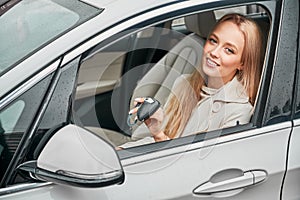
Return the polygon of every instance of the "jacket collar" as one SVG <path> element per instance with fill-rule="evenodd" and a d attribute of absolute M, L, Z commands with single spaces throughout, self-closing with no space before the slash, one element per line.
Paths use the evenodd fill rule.
<path fill-rule="evenodd" d="M 235 76 L 232 80 L 219 89 L 212 95 L 206 95 L 201 92 L 204 97 L 211 97 L 213 101 L 219 101 L 227 103 L 247 103 L 249 102 L 249 98 L 242 84 L 238 81 L 236 77 Z"/>

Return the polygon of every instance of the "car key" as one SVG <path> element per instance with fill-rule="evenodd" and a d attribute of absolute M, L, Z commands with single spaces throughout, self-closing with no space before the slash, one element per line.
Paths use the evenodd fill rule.
<path fill-rule="evenodd" d="M 137 112 L 137 117 L 139 121 L 143 121 L 147 120 L 151 116 L 158 110 L 160 106 L 160 102 L 157 100 L 153 98 L 147 97 L 144 101 L 140 106 Z"/>
<path fill-rule="evenodd" d="M 134 120 L 132 124 L 131 119 L 132 114 L 129 114 L 128 116 L 127 123 L 130 127 L 136 124 L 138 120 L 143 122 L 144 121 L 146 120 L 157 111 L 160 106 L 160 102 L 154 98 L 146 97 L 143 103 L 139 102 L 135 105 L 135 107 L 139 107 L 137 113 L 136 118 L 135 116 Z"/>

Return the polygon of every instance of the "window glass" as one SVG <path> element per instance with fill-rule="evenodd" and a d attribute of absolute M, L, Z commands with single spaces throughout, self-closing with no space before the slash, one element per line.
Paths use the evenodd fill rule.
<path fill-rule="evenodd" d="M 49 130 L 70 122 L 72 96 L 74 85 L 76 78 L 77 69 L 79 61 L 79 57 L 69 63 L 61 69 L 61 73 L 58 81 L 56 85 L 55 84 L 55 89 L 52 95 L 46 110 L 41 121 L 37 131 L 34 136 L 32 144 L 29 152 L 27 156 L 27 160 L 37 159 L 33 155 L 36 147 L 45 133 Z"/>
<path fill-rule="evenodd" d="M 295 115 L 294 117 L 299 119 L 300 117 L 300 79 L 299 75 L 300 65 L 300 53 L 299 55 L 300 51 L 299 52 L 300 48 L 300 44 L 298 40 L 298 47 L 297 52 L 298 50 L 298 55 L 296 71 L 297 76 L 295 77 L 299 80 L 297 80 L 296 93 L 297 97 L 296 95 L 296 100 Z M 299 29 L 298 27 L 298 31 L 299 33 Z"/>
<path fill-rule="evenodd" d="M 298 27 L 294 25 L 297 24 L 299 20 L 299 1 L 295 0 L 285 2 L 282 21 L 280 29 L 280 39 L 278 43 L 276 48 L 277 52 L 275 64 L 272 79 L 272 85 L 268 103 L 267 106 L 267 114 L 265 117 L 266 124 L 272 124 L 285 121 L 290 120 L 292 105 L 292 100 L 295 72 L 296 68 L 297 54 L 297 49 Z M 292 22 L 294 23 L 287 23 Z"/>
<path fill-rule="evenodd" d="M 37 147 L 41 141 L 44 135 L 50 130 L 60 127 L 65 124 L 70 123 L 71 117 L 70 119 L 71 110 L 72 94 L 74 86 L 74 82 L 76 78 L 76 74 L 79 61 L 79 57 L 69 63 L 61 69 L 61 72 L 57 82 L 54 86 L 54 90 L 50 100 L 44 113 L 41 120 L 38 128 L 31 139 L 30 148 L 29 146 L 28 152 L 26 156 L 23 161 L 23 162 L 31 160 L 36 160 L 40 149 L 37 150 Z M 16 173 L 16 176 L 11 178 L 10 184 L 14 184 L 29 181 L 23 177 L 21 173 Z"/>
<path fill-rule="evenodd" d="M 32 122 L 32 120 L 37 110 L 50 82 L 51 78 L 48 77 L 39 83 L 23 94 L 3 109 L 0 112 L 0 143 L 0 181 L 6 170 L 8 165 L 12 158 L 24 134 L 27 130 L 29 126 Z"/>
<path fill-rule="evenodd" d="M 37 1 L 33 0 L 20 1 L 20 2 L 5 12 L 0 18 L 0 39 L 1 43 L 0 50 L 0 74 L 29 54 L 40 48 L 53 39 L 69 30 L 72 27 L 76 26 L 94 16 L 101 11 L 80 1 L 74 1 L 71 3 L 65 0 L 41 0 Z"/>
<path fill-rule="evenodd" d="M 210 24 L 212 28 L 217 19 L 213 11 L 199 13 L 200 18 L 204 18 L 205 24 L 202 24 L 201 28 L 205 29 L 204 34 L 200 34 L 193 26 L 187 24 L 198 16 L 198 14 L 187 16 L 184 20 L 180 18 L 163 22 L 154 26 L 148 27 L 142 30 L 133 30 L 128 35 L 114 36 L 117 40 L 101 49 L 101 44 L 87 52 L 84 56 L 79 71 L 74 106 L 73 110 L 77 117 L 77 123 L 95 132 L 106 139 L 114 145 L 118 146 L 123 143 L 140 141 L 151 136 L 147 127 L 140 122 L 133 125 L 134 117 L 128 115 L 129 110 L 133 108 L 133 100 L 137 97 L 153 97 L 160 101 L 162 109 L 167 104 L 169 97 L 177 92 L 185 92 L 173 85 L 182 77 L 188 77 L 202 64 L 202 56 L 204 44 L 209 33 L 208 26 Z M 270 25 L 269 16 L 260 14 L 255 15 L 256 11 L 248 10 L 246 6 L 239 9 L 244 12 L 251 18 L 258 23 L 259 28 L 264 28 L 265 34 L 263 45 L 265 45 L 268 39 Z M 196 120 L 192 122 L 186 123 L 186 127 L 192 127 L 196 124 L 195 128 L 185 129 L 186 133 L 184 136 L 219 129 L 219 127 L 208 129 L 204 128 L 200 130 Z M 240 124 L 248 124 L 252 114 L 249 111 L 249 118 L 244 121 L 236 120 L 221 126 L 223 122 L 217 123 L 222 128 L 234 127 Z M 261 62 L 258 67 L 258 77 L 256 82 L 258 87 L 263 63 Z M 252 111 L 255 100 L 255 95 L 252 104 L 246 100 L 249 106 L 247 109 Z M 262 46 L 262 54 L 257 58 L 264 57 L 265 50 L 265 46 Z M 223 105 L 216 104 L 215 112 Z M 148 142 L 135 143 L 139 145 L 148 143 Z M 227 13 L 230 10 L 224 9 Z M 192 115 L 192 111 L 188 114 Z"/>
<path fill-rule="evenodd" d="M 72 94 L 76 77 L 77 69 L 79 61 L 79 58 L 76 58 L 61 69 L 61 74 L 50 101 L 47 108 L 40 125 L 39 129 L 43 130 L 47 130 L 60 124 L 67 122 L 70 112 L 70 103 L 72 100 Z"/>
<path fill-rule="evenodd" d="M 2 124 L 2 129 L 7 133 L 12 133 L 22 112 L 23 112 L 25 106 L 25 102 L 21 100 L 19 100 L 8 108 L 2 112 L 1 112 L 0 116 L 0 120 Z"/>

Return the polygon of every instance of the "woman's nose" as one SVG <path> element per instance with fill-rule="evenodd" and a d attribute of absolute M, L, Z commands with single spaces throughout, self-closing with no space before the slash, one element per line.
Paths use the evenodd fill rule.
<path fill-rule="evenodd" d="M 215 47 L 211 49 L 210 54 L 211 56 L 215 58 L 219 58 L 219 54 L 220 48 L 217 46 L 215 46 Z"/>

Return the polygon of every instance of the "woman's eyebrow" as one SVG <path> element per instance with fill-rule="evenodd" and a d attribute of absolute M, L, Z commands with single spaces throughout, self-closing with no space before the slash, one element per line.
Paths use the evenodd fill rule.
<path fill-rule="evenodd" d="M 214 33 L 211 33 L 209 37 L 213 37 L 211 36 L 218 38 L 216 39 L 220 38 Z"/>
<path fill-rule="evenodd" d="M 240 50 L 238 49 L 238 45 L 237 45 L 233 42 L 229 41 L 225 41 L 224 44 L 230 47 L 235 49 L 235 51 L 236 51 Z"/>
<path fill-rule="evenodd" d="M 226 42 L 225 44 L 231 47 L 236 49 L 237 50 L 238 50 L 237 46 L 234 44 L 230 42 Z"/>
<path fill-rule="evenodd" d="M 228 41 L 224 43 L 226 44 L 224 45 L 227 45 L 235 49 L 235 51 L 238 51 L 238 49 L 237 45 L 236 45 L 230 41 Z M 211 33 L 209 37 L 215 37 L 218 41 L 220 37 L 216 34 L 215 33 Z"/>

